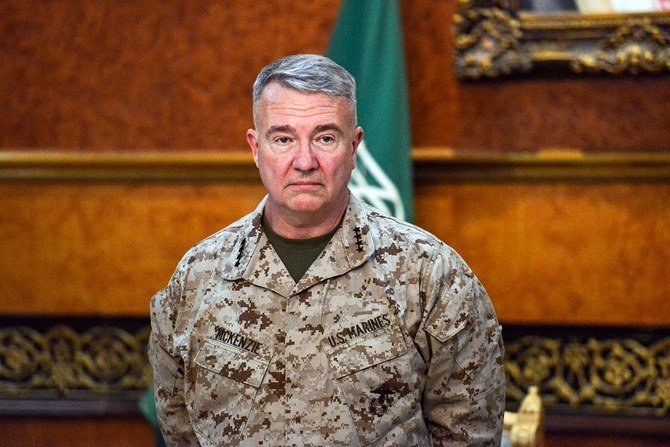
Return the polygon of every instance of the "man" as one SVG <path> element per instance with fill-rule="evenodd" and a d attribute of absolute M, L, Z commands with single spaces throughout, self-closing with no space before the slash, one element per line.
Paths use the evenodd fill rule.
<path fill-rule="evenodd" d="M 438 445 L 497 445 L 501 436 L 504 393 L 502 333 L 487 293 L 461 258 L 450 248 L 424 230 L 381 214 L 350 195 L 347 186 L 364 131 L 356 125 L 355 81 L 345 70 L 327 58 L 312 54 L 282 58 L 263 69 L 254 85 L 254 129 L 247 130 L 247 140 L 268 194 L 254 212 L 194 246 L 183 258 L 166 288 L 152 298 L 150 356 L 153 365 L 159 419 L 168 445 L 321 446 L 332 445 L 417 446 Z"/>

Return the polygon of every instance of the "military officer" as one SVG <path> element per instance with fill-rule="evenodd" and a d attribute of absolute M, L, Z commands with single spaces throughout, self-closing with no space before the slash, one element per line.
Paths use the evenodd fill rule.
<path fill-rule="evenodd" d="M 349 194 L 348 183 L 364 130 L 357 126 L 355 81 L 347 71 L 324 56 L 296 55 L 277 60 L 261 70 L 253 89 L 254 128 L 245 135 L 268 194 L 254 212 L 198 243 L 186 253 L 166 287 L 152 298 L 150 350 L 159 421 L 168 446 L 360 446 L 499 445 L 504 404 L 503 348 L 501 330 L 488 294 L 462 258 L 446 244 L 424 230 L 380 213 Z"/>

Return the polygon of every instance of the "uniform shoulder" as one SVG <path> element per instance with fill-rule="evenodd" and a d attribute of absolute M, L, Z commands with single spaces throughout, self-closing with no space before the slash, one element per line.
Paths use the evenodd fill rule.
<path fill-rule="evenodd" d="M 368 221 L 373 232 L 379 239 L 395 241 L 397 243 L 404 243 L 412 245 L 422 246 L 426 248 L 439 249 L 447 246 L 446 244 L 433 234 L 426 230 L 418 226 L 384 214 L 372 207 L 366 206 L 367 210 Z"/>
<path fill-rule="evenodd" d="M 210 259 L 213 257 L 224 257 L 234 249 L 235 242 L 239 239 L 240 235 L 245 234 L 245 229 L 249 228 L 252 224 L 253 215 L 250 214 L 232 223 L 226 227 L 198 242 L 190 248 L 184 256 L 184 260 L 205 259 Z"/>

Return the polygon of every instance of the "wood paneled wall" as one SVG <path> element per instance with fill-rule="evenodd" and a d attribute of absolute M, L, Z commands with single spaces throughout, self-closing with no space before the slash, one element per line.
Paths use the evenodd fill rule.
<path fill-rule="evenodd" d="M 245 148 L 244 134 L 251 125 L 250 97 L 252 83 L 260 67 L 285 54 L 303 52 L 324 53 L 339 0 L 295 1 L 267 0 L 136 2 L 65 0 L 41 2 L 5 0 L 0 5 L 0 151 L 110 152 L 170 154 L 183 151 L 232 152 Z M 502 322 L 533 323 L 670 326 L 670 187 L 667 181 L 511 181 L 501 182 L 455 181 L 438 174 L 438 181 L 416 177 L 416 221 L 455 247 L 467 259 L 491 293 Z M 0 314 L 64 314 L 105 316 L 146 315 L 150 295 L 164 285 L 185 248 L 251 210 L 264 194 L 259 181 L 240 180 L 226 181 L 53 181 L 43 177 L 40 181 L 0 181 L 0 276 L 3 286 Z M 456 0 L 402 0 L 411 113 L 412 143 L 417 150 L 429 146 L 447 153 L 507 153 L 566 148 L 591 153 L 670 152 L 670 77 L 666 75 L 623 77 L 536 76 L 483 82 L 458 82 L 452 74 L 451 26 Z M 4 419 L 0 423 L 13 445 L 45 445 L 56 439 L 63 445 L 86 445 L 104 439 L 143 446 L 153 441 L 146 425 L 136 419 L 97 421 Z M 547 445 L 609 445 L 611 438 L 568 436 Z M 84 426 L 88 437 L 67 438 L 68 428 Z"/>
<path fill-rule="evenodd" d="M 666 123 L 670 117 L 670 80 L 669 76 L 604 77 L 547 76 L 476 82 L 459 82 L 452 76 L 453 50 L 450 29 L 458 0 L 407 0 L 402 2 L 408 70 L 413 141 L 416 146 L 449 146 L 458 150 L 533 151 L 540 149 L 567 148 L 588 151 L 657 151 L 670 149 L 670 140 Z"/>
<path fill-rule="evenodd" d="M 0 429 L 3 447 L 60 447 L 83 446 L 113 447 L 126 446 L 141 446 L 148 447 L 156 445 L 156 437 L 150 425 L 145 421 L 138 417 L 90 418 L 12 418 L 0 417 Z"/>
<path fill-rule="evenodd" d="M 489 291 L 501 320 L 505 323 L 584 325 L 629 325 L 670 326 L 670 282 L 661 278 L 670 278 L 670 184 L 502 184 L 464 184 L 418 185 L 416 195 L 416 220 L 456 248 L 473 268 Z"/>
<path fill-rule="evenodd" d="M 416 181 L 416 222 L 446 241 L 464 256 L 489 290 L 503 323 L 670 326 L 670 284 L 662 278 L 670 278 L 670 184 L 662 182 L 609 182 L 590 184 L 575 182 L 431 182 Z M 254 209 L 265 193 L 259 180 L 251 178 L 239 183 L 176 182 L 0 182 L 0 196 L 4 198 L 0 213 L 0 275 L 4 280 L 4 292 L 13 299 L 0 301 L 0 313 L 13 314 L 147 315 L 149 297 L 165 284 L 182 254 L 194 243 Z"/>
<path fill-rule="evenodd" d="M 0 147 L 82 150 L 171 150 L 185 148 L 234 151 L 245 146 L 244 133 L 251 124 L 250 101 L 252 83 L 260 68 L 278 57 L 295 52 L 324 53 L 339 4 L 338 0 L 298 1 L 261 1 L 237 0 L 224 2 L 158 1 L 133 2 L 62 0 L 35 3 L 18 0 L 5 0 L 0 5 L 0 104 Z M 459 83 L 450 72 L 453 59 L 450 29 L 457 2 L 453 0 L 407 0 L 401 1 L 408 71 L 413 146 L 439 146 L 465 150 L 534 151 L 540 148 L 569 148 L 587 151 L 658 151 L 670 149 L 667 126 L 670 119 L 670 79 L 667 75 L 628 77 L 538 77 L 486 82 Z"/>
<path fill-rule="evenodd" d="M 165 285 L 180 258 L 191 245 L 252 210 L 265 193 L 261 184 L 157 184 L 76 183 L 45 183 L 0 184 L 0 194 L 3 204 L 0 208 L 0 274 L 4 282 L 3 294 L 13 299 L 1 300 L 0 313 L 26 314 L 130 315 L 148 316 L 149 297 Z"/>

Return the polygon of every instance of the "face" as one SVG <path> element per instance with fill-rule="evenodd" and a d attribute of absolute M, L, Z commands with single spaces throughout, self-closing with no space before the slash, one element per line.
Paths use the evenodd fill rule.
<path fill-rule="evenodd" d="M 308 94 L 272 83 L 265 88 L 258 104 L 256 129 L 247 130 L 247 141 L 252 151 L 254 160 L 268 193 L 265 215 L 273 229 L 281 234 L 291 237 L 285 227 L 329 227 L 323 233 L 331 230 L 338 222 L 348 203 L 348 183 L 355 164 L 355 154 L 363 135 L 362 129 L 355 126 L 350 105 L 346 100 L 332 98 L 325 94 Z"/>

